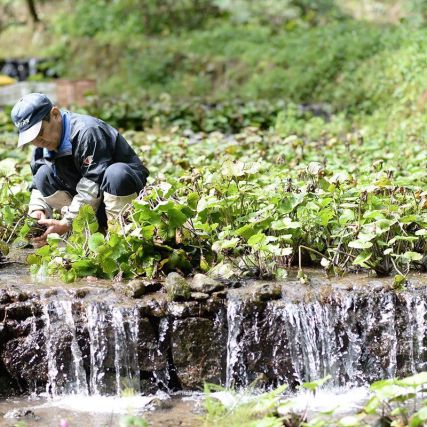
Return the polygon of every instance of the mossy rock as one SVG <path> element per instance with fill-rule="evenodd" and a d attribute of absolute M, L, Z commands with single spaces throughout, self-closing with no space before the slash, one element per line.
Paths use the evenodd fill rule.
<path fill-rule="evenodd" d="M 169 301 L 183 301 L 191 299 L 191 289 L 189 284 L 186 279 L 176 272 L 172 272 L 167 276 L 165 284 L 166 289 Z"/>

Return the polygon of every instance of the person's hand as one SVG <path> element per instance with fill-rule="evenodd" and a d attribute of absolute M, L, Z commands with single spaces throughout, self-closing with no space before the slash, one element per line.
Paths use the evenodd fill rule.
<path fill-rule="evenodd" d="M 46 219 L 46 215 L 44 211 L 40 210 L 37 210 L 30 213 L 32 214 L 28 215 L 31 216 L 32 218 L 39 219 Z"/>
<path fill-rule="evenodd" d="M 43 246 L 47 243 L 47 239 L 48 235 L 52 233 L 56 233 L 60 235 L 64 234 L 70 230 L 70 225 L 64 220 L 47 219 L 43 218 L 37 222 L 41 225 L 45 225 L 47 228 L 44 234 L 36 238 L 32 239 L 32 243 L 35 247 L 39 247 Z"/>

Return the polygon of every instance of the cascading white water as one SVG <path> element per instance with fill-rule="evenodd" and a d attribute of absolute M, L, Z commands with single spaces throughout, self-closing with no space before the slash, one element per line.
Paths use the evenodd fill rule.
<path fill-rule="evenodd" d="M 233 299 L 228 301 L 227 308 L 227 323 L 228 327 L 227 348 L 226 377 L 226 388 L 234 387 L 234 377 L 237 375 L 245 375 L 246 371 L 243 359 L 241 340 L 243 316 L 241 309 L 244 303 L 241 301 Z"/>
<path fill-rule="evenodd" d="M 70 301 L 57 301 L 63 308 L 65 316 L 65 321 L 69 328 L 70 333 L 72 337 L 71 345 L 72 359 L 72 365 L 74 372 L 74 393 L 79 394 L 88 395 L 88 388 L 86 378 L 86 373 L 83 367 L 83 361 L 82 354 L 77 342 L 76 331 L 76 327 L 73 316 L 72 311 L 72 305 Z"/>
<path fill-rule="evenodd" d="M 161 357 L 162 355 L 162 351 L 167 347 L 168 333 L 170 327 L 169 323 L 169 319 L 166 317 L 160 320 L 159 324 L 158 335 L 159 335 L 158 340 L 158 345 L 156 351 L 156 356 Z M 153 370 L 152 374 L 157 386 L 161 386 L 162 388 L 167 389 L 170 381 L 170 373 L 168 368 L 157 371 L 159 370 Z"/>
<path fill-rule="evenodd" d="M 223 378 L 226 387 L 248 387 L 254 380 L 259 385 L 273 387 L 284 382 L 293 386 L 332 375 L 331 386 L 357 386 L 367 384 L 380 378 L 408 375 L 427 368 L 427 296 L 423 290 L 399 293 L 384 291 L 368 294 L 364 292 L 337 292 L 325 300 L 294 301 L 284 298 L 256 303 L 238 289 L 230 292 L 227 300 L 212 317 L 213 334 L 206 345 L 226 348 L 226 358 L 208 363 L 218 363 L 217 378 Z M 128 388 L 140 392 L 142 375 L 151 392 L 154 387 L 165 389 L 172 383 L 179 386 L 179 373 L 173 362 L 177 349 L 174 325 L 180 314 L 166 314 L 156 320 L 140 319 L 138 304 L 129 307 L 96 302 L 72 303 L 66 300 L 52 300 L 44 304 L 46 351 L 48 370 L 48 391 L 53 395 L 68 393 L 97 395 L 120 394 Z M 143 349 L 149 356 L 141 356 L 138 349 Z M 150 327 L 140 326 L 140 320 Z M 140 371 L 140 363 L 144 363 L 144 369 Z M 139 361 L 139 357 L 145 357 L 144 362 Z"/>
<path fill-rule="evenodd" d="M 380 378 L 388 378 L 417 372 L 426 369 L 426 344 L 427 340 L 426 303 L 427 298 L 424 292 L 411 291 L 398 294 L 391 292 L 382 292 L 371 295 L 364 293 L 343 293 L 323 303 L 317 300 L 310 302 L 291 302 L 284 299 L 269 301 L 258 306 L 237 292 L 228 300 L 227 385 L 235 384 L 245 387 L 266 375 L 270 384 L 286 383 L 295 384 L 322 378 L 328 375 L 332 376 L 331 384 L 335 386 L 366 384 Z"/>
<path fill-rule="evenodd" d="M 121 394 L 124 390 L 131 389 L 138 393 L 140 389 L 140 373 L 138 359 L 139 312 L 137 308 L 110 307 L 106 304 L 90 303 L 85 306 L 83 321 L 87 330 L 90 364 L 88 377 L 84 368 L 83 357 L 76 333 L 77 327 L 73 314 L 71 301 L 63 300 L 55 300 L 45 304 L 43 308 L 45 321 L 46 353 L 48 369 L 48 379 L 47 390 L 50 395 L 73 394 L 88 395 Z"/>
<path fill-rule="evenodd" d="M 116 395 L 126 390 L 132 390 L 135 392 L 140 392 L 140 371 L 138 361 L 138 354 L 137 350 L 138 342 L 138 331 L 139 333 L 138 322 L 133 321 L 138 318 L 138 313 L 137 309 L 126 309 L 114 307 L 112 311 L 112 324 L 114 332 L 115 352 L 114 364 L 116 373 Z"/>
<path fill-rule="evenodd" d="M 46 353 L 48 369 L 48 375 L 47 392 L 52 395 L 56 395 L 65 393 L 88 394 L 88 388 L 86 382 L 86 374 L 83 368 L 82 355 L 77 342 L 76 333 L 76 328 L 72 314 L 72 310 L 71 301 L 60 300 L 56 301 L 51 301 L 43 307 L 45 323 L 46 349 Z M 58 338 L 66 335 L 68 339 L 66 348 L 58 348 Z M 69 352 L 71 357 L 65 359 L 70 361 L 70 363 L 64 363 L 63 354 L 58 354 L 59 350 L 65 352 Z M 58 366 L 58 359 L 60 362 Z"/>

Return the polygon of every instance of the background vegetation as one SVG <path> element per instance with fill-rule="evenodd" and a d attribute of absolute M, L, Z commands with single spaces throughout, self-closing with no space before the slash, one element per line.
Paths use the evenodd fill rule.
<path fill-rule="evenodd" d="M 3 16 L 7 17 L 0 28 L 0 50 L 4 56 L 33 55 L 50 58 L 50 68 L 65 78 L 97 78 L 99 91 L 83 110 L 99 116 L 121 129 L 140 152 L 155 178 L 129 220 L 126 238 L 103 239 L 90 224 L 91 212 L 85 212 L 75 231 L 88 230 L 84 238 L 71 239 L 66 253 L 58 240 L 30 259 L 36 271 L 59 272 L 67 281 L 83 275 L 152 275 L 177 269 L 187 274 L 194 268 L 205 270 L 224 260 L 239 257 L 250 274 L 280 276 L 280 269 L 309 260 L 320 263 L 328 272 L 338 274 L 355 266 L 374 269 L 379 274 L 394 272 L 402 279 L 412 267 L 425 268 L 425 155 L 427 84 L 427 31 L 425 23 L 427 2 L 419 0 L 354 2 L 349 0 L 199 0 L 159 1 L 152 0 L 40 1 L 36 2 L 0 0 Z M 6 110 L 0 118 L 3 141 L 13 140 Z M 16 237 L 16 228 L 7 238 L 15 213 L 4 212 L 5 241 Z M 19 180 L 8 185 L 22 204 L 25 193 Z M 18 157 L 14 167 L 19 176 L 28 176 Z M 2 157 L 20 156 L 7 149 Z M 53 254 L 65 262 L 50 263 Z"/>

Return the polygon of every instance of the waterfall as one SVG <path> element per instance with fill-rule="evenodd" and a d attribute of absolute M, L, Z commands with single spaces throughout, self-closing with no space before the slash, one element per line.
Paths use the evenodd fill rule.
<path fill-rule="evenodd" d="M 2 362 L 14 378 L 35 389 L 46 386 L 48 394 L 120 395 L 129 390 L 139 393 L 152 393 L 159 389 L 188 390 L 200 389 L 205 381 L 232 387 L 254 386 L 268 389 L 286 383 L 293 387 L 331 375 L 330 384 L 334 386 L 362 386 L 382 378 L 401 377 L 427 370 L 427 287 L 398 292 L 386 289 L 349 291 L 329 288 L 328 293 L 311 288 L 311 293 L 287 296 L 286 291 L 293 285 L 283 284 L 283 296 L 257 298 L 251 287 L 265 288 L 264 282 L 228 291 L 227 297 L 211 301 L 172 303 L 159 299 L 156 304 L 144 301 L 110 298 L 99 301 L 92 298 L 71 300 L 67 292 L 53 294 L 40 303 L 11 305 L 8 316 L 16 316 L 5 324 Z"/>
<path fill-rule="evenodd" d="M 46 303 L 43 307 L 43 311 L 45 323 L 46 353 L 48 372 L 47 392 L 53 396 L 64 394 L 92 394 L 97 395 L 114 394 L 118 395 L 127 390 L 140 391 L 140 373 L 138 359 L 139 312 L 137 308 L 112 307 L 105 303 L 90 303 L 85 306 L 83 311 L 73 310 L 72 302 L 65 300 L 57 300 Z M 83 323 L 83 330 L 79 330 L 76 322 Z M 84 358 L 88 358 L 88 363 L 85 370 Z M 80 343 L 84 343 L 85 349 Z"/>
<path fill-rule="evenodd" d="M 267 384 L 274 385 L 286 383 L 295 385 L 332 375 L 331 384 L 337 386 L 366 384 L 378 379 L 407 375 L 426 369 L 427 344 L 426 295 L 420 291 L 397 293 L 390 291 L 373 294 L 361 293 L 338 293 L 326 301 L 294 302 L 284 299 L 269 301 L 261 304 L 244 297 L 240 299 L 237 291 L 228 301 L 227 315 L 228 325 L 227 358 L 227 386 L 235 384 L 244 388 L 261 379 Z"/>
<path fill-rule="evenodd" d="M 52 395 L 56 395 L 65 393 L 88 394 L 88 388 L 86 382 L 86 374 L 83 367 L 82 354 L 77 342 L 76 331 L 76 327 L 72 313 L 72 305 L 71 301 L 58 300 L 50 302 L 43 307 L 45 322 L 46 348 L 46 353 L 48 369 L 48 375 L 47 392 Z"/>

